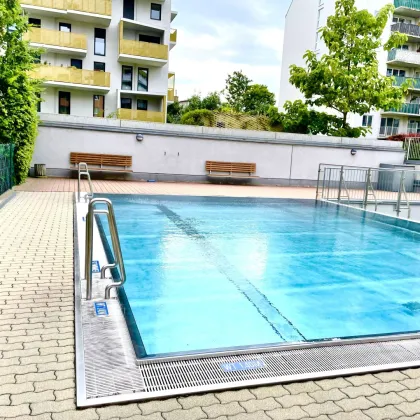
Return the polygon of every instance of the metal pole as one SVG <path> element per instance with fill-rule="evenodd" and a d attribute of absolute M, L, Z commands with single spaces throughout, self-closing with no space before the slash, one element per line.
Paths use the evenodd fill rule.
<path fill-rule="evenodd" d="M 409 160 L 410 159 L 411 143 L 412 139 L 410 137 L 408 140 L 408 148 L 407 153 L 406 160 Z"/>
<path fill-rule="evenodd" d="M 93 200 L 88 207 L 88 212 L 86 218 L 86 227 L 85 250 L 85 278 L 87 283 L 86 290 L 86 300 L 92 300 L 92 270 L 93 248 L 93 227 L 94 205 Z"/>
<path fill-rule="evenodd" d="M 369 168 L 366 175 L 365 186 L 364 203 L 364 209 L 368 208 L 367 207 L 368 200 L 369 186 L 369 182 L 371 174 L 371 168 Z"/>
<path fill-rule="evenodd" d="M 401 171 L 401 176 L 400 183 L 397 200 L 396 212 L 398 217 L 400 216 L 401 210 L 401 197 L 404 184 L 405 175 L 405 171 Z"/>
<path fill-rule="evenodd" d="M 319 187 L 321 171 L 321 164 L 319 164 L 318 175 L 317 183 L 316 194 L 316 201 L 318 201 Z"/>
<path fill-rule="evenodd" d="M 327 192 L 327 200 L 329 200 L 330 190 L 331 174 L 331 168 L 327 168 L 329 169 L 329 173 Z"/>
<path fill-rule="evenodd" d="M 344 171 L 344 166 L 341 166 L 340 175 L 340 179 L 338 191 L 338 203 L 340 203 L 341 199 L 341 194 L 343 181 Z"/>

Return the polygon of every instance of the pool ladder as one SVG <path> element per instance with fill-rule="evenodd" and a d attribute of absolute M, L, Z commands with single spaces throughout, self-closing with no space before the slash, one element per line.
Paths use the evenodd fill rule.
<path fill-rule="evenodd" d="M 78 165 L 78 202 L 80 202 L 81 196 L 81 182 L 82 176 L 86 177 L 88 181 L 90 192 L 86 194 L 84 198 L 86 203 L 87 202 L 92 199 L 93 199 L 94 195 L 92 183 L 87 163 L 81 162 Z"/>

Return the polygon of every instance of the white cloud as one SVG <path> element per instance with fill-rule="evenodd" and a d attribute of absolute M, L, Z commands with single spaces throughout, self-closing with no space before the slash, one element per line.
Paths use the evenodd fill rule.
<path fill-rule="evenodd" d="M 221 91 L 225 86 L 225 81 L 228 74 L 234 71 L 241 70 L 256 83 L 267 85 L 271 91 L 278 95 L 279 89 L 281 62 L 281 53 L 283 42 L 282 16 L 277 15 L 279 19 L 273 19 L 273 10 L 269 7 L 273 0 L 241 0 L 239 14 L 252 16 L 248 22 L 243 18 L 235 19 L 235 15 L 228 18 L 224 16 L 225 20 L 209 17 L 205 22 L 204 29 L 200 32 L 200 25 L 192 24 L 188 18 L 178 28 L 178 45 L 171 51 L 171 70 L 176 72 L 176 90 L 181 100 L 186 99 L 196 92 L 205 95 L 214 90 Z M 180 15 L 184 12 L 179 3 L 178 8 Z M 231 5 L 237 0 L 224 0 Z"/>

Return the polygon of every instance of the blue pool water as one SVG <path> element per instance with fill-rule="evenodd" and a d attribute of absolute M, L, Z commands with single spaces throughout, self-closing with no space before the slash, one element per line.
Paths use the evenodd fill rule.
<path fill-rule="evenodd" d="M 129 196 L 109 196 L 114 204 L 127 275 L 125 290 L 127 316 L 138 356 L 284 343 L 412 332 L 420 330 L 420 233 L 361 217 L 362 213 L 355 210 L 340 210 L 334 205 L 317 205 L 310 200 L 245 199 L 223 198 Z"/>

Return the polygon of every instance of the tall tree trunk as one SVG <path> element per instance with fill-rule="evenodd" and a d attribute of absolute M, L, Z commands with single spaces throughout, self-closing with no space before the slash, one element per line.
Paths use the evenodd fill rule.
<path fill-rule="evenodd" d="M 349 113 L 345 112 L 343 114 L 343 127 L 344 129 L 347 124 L 347 118 L 348 114 Z"/>

